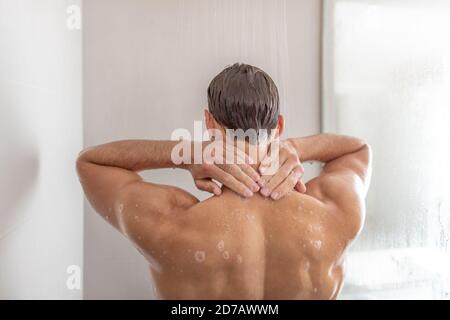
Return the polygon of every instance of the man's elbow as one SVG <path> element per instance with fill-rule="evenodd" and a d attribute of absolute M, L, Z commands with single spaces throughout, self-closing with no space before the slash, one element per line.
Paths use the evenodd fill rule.
<path fill-rule="evenodd" d="M 81 181 L 82 179 L 82 177 L 86 175 L 89 167 L 89 161 L 86 156 L 86 152 L 91 148 L 86 148 L 88 149 L 83 149 L 79 154 L 76 161 L 75 166 L 76 164 L 76 171 Z"/>
<path fill-rule="evenodd" d="M 364 143 L 361 149 L 359 150 L 361 151 L 363 155 L 362 156 L 364 163 L 368 166 L 366 167 L 370 167 L 372 158 L 372 148 L 368 143 L 364 142 L 362 143 Z"/>
<path fill-rule="evenodd" d="M 81 180 L 86 170 L 86 163 L 81 159 L 79 157 L 76 161 L 75 165 L 76 171 L 80 180 Z"/>
<path fill-rule="evenodd" d="M 359 152 L 360 163 L 361 169 L 360 167 L 361 174 L 360 176 L 364 184 L 365 190 L 366 195 L 370 185 L 372 174 L 372 149 L 370 145 L 366 143 L 365 143 L 363 147 L 361 148 Z"/>

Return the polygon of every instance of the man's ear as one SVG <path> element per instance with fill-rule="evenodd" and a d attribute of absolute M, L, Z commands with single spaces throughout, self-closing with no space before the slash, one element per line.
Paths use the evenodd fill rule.
<path fill-rule="evenodd" d="M 223 126 L 219 123 L 209 111 L 205 109 L 204 113 L 205 121 L 206 128 L 209 130 L 210 129 L 215 129 L 220 131 L 224 131 L 224 130 Z"/>
<path fill-rule="evenodd" d="M 224 136 L 225 132 L 225 130 L 222 125 L 217 122 L 212 114 L 207 110 L 205 110 L 204 113 L 205 123 L 206 129 L 207 129 L 210 136 L 210 138 L 220 138 Z"/>
<path fill-rule="evenodd" d="M 284 117 L 281 115 L 278 116 L 277 131 L 277 137 L 281 137 L 284 132 L 285 126 Z"/>
<path fill-rule="evenodd" d="M 204 117 L 205 125 L 208 130 L 212 129 L 216 129 L 215 124 L 215 120 L 211 113 L 207 110 L 205 108 L 204 113 Z"/>

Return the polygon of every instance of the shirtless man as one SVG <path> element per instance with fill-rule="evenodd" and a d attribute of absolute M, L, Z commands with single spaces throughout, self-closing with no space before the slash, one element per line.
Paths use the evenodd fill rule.
<path fill-rule="evenodd" d="M 268 165 L 264 152 L 255 160 L 257 164 L 174 164 L 170 155 L 178 141 L 118 141 L 90 148 L 80 154 L 77 164 L 78 173 L 87 197 L 95 210 L 133 243 L 148 261 L 159 298 L 167 299 L 335 299 L 342 288 L 344 271 L 343 267 L 345 251 L 361 230 L 365 211 L 364 202 L 370 179 L 370 147 L 357 138 L 329 134 L 284 140 L 278 154 L 279 168 L 273 175 L 260 175 Z M 208 105 L 209 111 L 205 111 L 206 127 L 222 131 L 228 128 L 277 129 L 276 138 L 283 133 L 284 122 L 279 112 L 278 92 L 274 83 L 266 73 L 252 66 L 235 64 L 221 72 L 211 83 L 208 92 Z M 159 168 L 182 168 L 190 171 L 198 188 L 215 194 L 207 200 L 201 202 L 189 193 L 174 186 L 160 185 L 144 181 L 136 172 Z M 302 161 L 319 161 L 325 163 L 321 174 L 307 183 L 305 187 L 300 180 L 303 170 Z M 216 181 L 223 183 L 221 189 Z"/>

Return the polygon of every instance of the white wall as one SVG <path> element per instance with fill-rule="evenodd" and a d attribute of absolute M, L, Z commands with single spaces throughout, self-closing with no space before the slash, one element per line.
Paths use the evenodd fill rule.
<path fill-rule="evenodd" d="M 69 4 L 76 4 L 80 1 L 28 0 L 0 0 L 0 167 L 2 180 L 0 186 L 0 299 L 45 299 L 49 298 L 66 299 L 82 298 L 81 291 L 69 291 L 66 286 L 66 268 L 70 265 L 82 265 L 82 197 L 74 169 L 74 161 L 82 145 L 81 104 L 81 32 L 69 31 L 66 26 L 66 9 Z"/>
<path fill-rule="evenodd" d="M 183 127 L 192 130 L 194 120 L 201 120 L 206 103 L 206 89 L 211 78 L 226 66 L 238 61 L 257 65 L 267 71 L 279 85 L 282 102 L 282 111 L 287 118 L 287 135 L 303 135 L 317 133 L 319 128 L 320 24 L 320 0 L 248 0 L 149 1 L 137 0 L 90 0 L 84 2 L 83 13 L 83 111 L 85 145 L 97 144 L 116 139 L 135 138 L 168 139 L 175 128 Z M 123 237 L 111 228 L 86 205 L 85 224 L 84 298 L 152 298 L 152 292 L 146 262 Z M 161 170 L 147 175 L 156 181 L 181 186 L 201 196 L 193 187 L 188 173 Z"/>

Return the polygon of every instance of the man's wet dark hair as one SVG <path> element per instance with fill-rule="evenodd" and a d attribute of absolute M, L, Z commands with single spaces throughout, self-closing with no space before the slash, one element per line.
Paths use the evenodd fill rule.
<path fill-rule="evenodd" d="M 208 107 L 210 112 L 218 122 L 227 128 L 232 129 L 241 129 L 245 131 L 249 129 L 275 129 L 277 125 L 279 113 L 279 97 L 278 90 L 274 82 L 269 75 L 259 68 L 250 65 L 237 63 L 221 71 L 211 82 L 208 88 Z"/>

